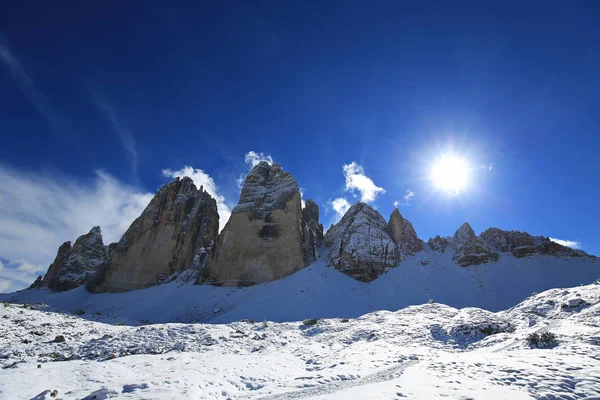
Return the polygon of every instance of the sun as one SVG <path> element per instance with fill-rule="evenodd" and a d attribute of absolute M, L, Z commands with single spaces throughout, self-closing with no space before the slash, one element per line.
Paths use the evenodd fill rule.
<path fill-rule="evenodd" d="M 431 170 L 431 179 L 435 188 L 445 191 L 452 195 L 457 195 L 467 187 L 469 179 L 469 170 L 467 161 L 463 158 L 459 156 L 450 154 L 441 157 L 435 161 Z"/>

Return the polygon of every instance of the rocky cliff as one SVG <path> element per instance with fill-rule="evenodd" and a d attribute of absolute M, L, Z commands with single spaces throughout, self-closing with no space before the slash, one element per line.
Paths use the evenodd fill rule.
<path fill-rule="evenodd" d="M 43 279 L 40 276 L 31 287 L 38 287 L 45 286 L 54 291 L 66 291 L 82 285 L 85 285 L 92 281 L 97 273 L 106 263 L 109 257 L 109 247 L 104 246 L 100 227 L 96 226 L 90 230 L 88 234 L 80 236 L 72 247 L 70 242 L 65 242 L 59 247 L 56 258 L 49 268 Z"/>
<path fill-rule="evenodd" d="M 404 219 L 397 208 L 394 208 L 389 221 L 389 227 L 392 238 L 399 248 L 400 252 L 409 255 L 413 255 L 422 250 L 423 248 L 423 241 L 419 239 L 410 221 Z"/>
<path fill-rule="evenodd" d="M 399 248 L 390 235 L 389 226 L 381 214 L 365 203 L 359 202 L 351 207 L 337 224 L 333 225 L 327 232 L 325 236 L 325 242 L 329 250 L 329 265 L 358 280 L 366 282 L 374 280 L 390 268 L 397 266 L 401 259 Z"/>
<path fill-rule="evenodd" d="M 89 289 L 98 292 L 118 292 L 139 289 L 151 286 L 166 276 L 189 269 L 200 248 L 208 248 L 217 239 L 219 223 L 216 201 L 202 187 L 198 190 L 190 178 L 185 177 L 176 179 L 160 189 L 143 212 L 132 224 L 112 251 L 112 256 L 108 266 L 97 279 L 98 285 Z"/>
<path fill-rule="evenodd" d="M 455 253 L 453 258 L 457 264 L 464 267 L 466 266 L 477 265 L 499 260 L 499 254 L 480 238 L 476 236 L 472 228 L 468 223 L 464 223 L 454 234 L 451 245 L 454 247 Z"/>
<path fill-rule="evenodd" d="M 320 245 L 323 240 L 323 225 L 319 223 L 319 207 L 315 202 L 310 199 L 306 201 L 302 214 L 301 225 L 302 223 L 302 235 L 303 239 L 302 246 L 305 263 L 308 265 L 317 259 L 320 255 L 319 250 Z"/>
<path fill-rule="evenodd" d="M 483 232 L 480 236 L 476 236 L 470 225 L 465 222 L 451 238 L 441 238 L 439 235 L 428 241 L 430 249 L 444 253 L 449 246 L 454 251 L 453 260 L 459 265 L 465 267 L 477 265 L 498 261 L 502 253 L 508 253 L 515 257 L 520 258 L 537 254 L 542 254 L 560 257 L 581 257 L 590 255 L 581 250 L 577 250 L 558 244 L 543 236 L 532 236 L 526 232 L 501 230 L 497 228 L 490 228 Z"/>
<path fill-rule="evenodd" d="M 504 231 L 497 228 L 489 228 L 481 234 L 481 238 L 499 251 L 504 252 L 509 252 L 516 257 L 523 257 L 535 254 L 545 254 L 568 257 L 573 257 L 588 256 L 584 251 L 572 249 L 552 241 L 548 237 L 538 236 L 533 236 L 526 232 L 514 231 Z"/>
<path fill-rule="evenodd" d="M 317 244 L 322 227 L 318 225 L 318 206 L 307 200 L 308 208 L 304 214 L 301 207 L 299 187 L 293 176 L 282 169 L 280 165 L 260 162 L 247 175 L 238 204 L 232 211 L 231 217 L 220 234 L 213 253 L 208 262 L 208 278 L 200 277 L 198 281 L 207 280 L 215 284 L 231 286 L 242 286 L 279 279 L 289 275 L 303 268 L 318 255 Z"/>

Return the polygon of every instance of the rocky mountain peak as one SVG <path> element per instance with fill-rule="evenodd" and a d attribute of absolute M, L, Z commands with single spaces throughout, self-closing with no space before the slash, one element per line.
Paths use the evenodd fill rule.
<path fill-rule="evenodd" d="M 444 253 L 446 249 L 450 244 L 450 242 L 447 238 L 443 238 L 438 235 L 434 236 L 436 237 L 428 239 L 428 244 L 433 250 L 438 251 L 442 253 Z"/>
<path fill-rule="evenodd" d="M 392 238 L 402 251 L 410 255 L 413 255 L 422 250 L 423 246 L 423 242 L 418 237 L 412 225 L 408 220 L 404 219 L 397 208 L 394 208 L 389 220 L 389 226 Z"/>
<path fill-rule="evenodd" d="M 469 241 L 476 238 L 475 234 L 469 223 L 465 222 L 453 235 L 453 241 L 456 246 L 460 246 L 463 245 Z"/>
<path fill-rule="evenodd" d="M 77 238 L 73 247 L 70 242 L 65 242 L 59 247 L 56 258 L 49 268 L 43 279 L 37 279 L 33 286 L 46 286 L 55 291 L 63 291 L 72 289 L 79 286 L 88 284 L 105 264 L 108 256 L 103 241 L 100 227 L 96 226 L 91 229 L 88 233 Z"/>
<path fill-rule="evenodd" d="M 259 162 L 248 174 L 241 192 L 238 204 L 232 211 L 232 215 L 219 236 L 215 251 L 208 262 L 208 280 L 216 284 L 229 285 L 246 285 L 279 279 L 289 275 L 305 267 L 318 253 L 316 249 L 319 225 L 318 220 L 318 207 L 311 205 L 306 212 L 308 220 L 303 221 L 304 214 L 301 205 L 299 187 L 294 177 L 277 164 L 270 165 L 266 162 Z M 314 240 L 307 236 L 314 232 Z M 312 221 L 310 228 L 305 224 Z"/>
<path fill-rule="evenodd" d="M 506 231 L 496 228 L 489 228 L 480 235 L 482 239 L 501 252 L 510 252 L 514 256 L 520 258 L 535 254 L 547 254 L 559 256 L 572 257 L 589 256 L 585 252 L 567 247 L 551 241 L 549 238 L 541 236 L 533 236 L 526 232 L 514 231 Z"/>
<path fill-rule="evenodd" d="M 311 263 L 319 257 L 319 248 L 323 239 L 323 225 L 319 223 L 319 206 L 312 200 L 308 199 L 305 203 L 305 207 L 302 211 L 302 217 L 301 221 L 302 227 L 302 235 L 303 241 L 302 245 L 304 254 L 304 260 L 307 265 Z"/>
<path fill-rule="evenodd" d="M 254 166 L 248 174 L 241 192 L 239 201 L 236 207 L 235 206 L 231 213 L 243 213 L 252 210 L 254 218 L 263 219 L 271 210 L 284 208 L 287 202 L 299 193 L 299 188 L 297 182 L 291 174 L 283 170 L 280 164 L 269 164 L 263 161 Z"/>
<path fill-rule="evenodd" d="M 304 222 L 314 221 L 318 222 L 319 220 L 319 207 L 313 200 L 309 199 L 305 201 L 305 206 L 303 209 L 303 214 L 302 218 Z"/>
<path fill-rule="evenodd" d="M 359 202 L 350 207 L 350 208 L 338 223 L 332 226 L 325 235 L 325 241 L 329 250 L 329 264 L 339 270 L 356 279 L 367 282 L 374 280 L 389 269 L 396 266 L 402 260 L 398 247 L 390 235 L 389 225 L 380 213 L 365 203 Z"/>
<path fill-rule="evenodd" d="M 207 247 L 217 239 L 219 223 L 216 200 L 202 188 L 198 190 L 190 177 L 177 178 L 160 188 L 141 215 L 135 220 L 123 236 L 114 250 L 108 268 L 103 272 L 104 276 L 98 279 L 99 285 L 92 290 L 115 292 L 139 289 L 151 286 L 167 276 L 189 269 L 198 250 L 203 247 Z"/>

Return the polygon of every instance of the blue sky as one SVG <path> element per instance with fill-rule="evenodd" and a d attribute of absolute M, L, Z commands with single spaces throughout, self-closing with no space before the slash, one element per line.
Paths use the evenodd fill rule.
<path fill-rule="evenodd" d="M 339 217 L 334 208 L 365 198 L 387 218 L 396 203 L 422 238 L 450 235 L 467 220 L 477 233 L 492 226 L 572 241 L 589 253 L 600 254 L 598 227 L 600 123 L 600 10 L 594 2 L 539 2 L 490 4 L 478 2 L 253 2 L 225 2 L 209 7 L 197 2 L 29 2 L 13 1 L 0 5 L 0 282 L 0 291 L 21 287 L 47 268 L 59 245 L 101 224 L 107 240 L 117 240 L 159 186 L 186 170 L 218 196 L 222 216 L 236 204 L 239 194 L 238 180 L 257 158 L 270 158 L 295 175 L 306 197 L 318 201 L 326 228 Z M 455 196 L 434 188 L 429 175 L 434 162 L 449 152 L 465 159 L 470 169 L 468 185 Z"/>

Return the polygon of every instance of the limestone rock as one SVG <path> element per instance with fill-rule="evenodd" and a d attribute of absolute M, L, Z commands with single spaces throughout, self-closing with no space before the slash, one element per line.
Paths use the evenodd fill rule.
<path fill-rule="evenodd" d="M 307 266 L 303 249 L 302 211 L 299 188 L 294 177 L 277 164 L 270 165 L 266 162 L 260 162 L 248 174 L 237 205 L 232 211 L 231 217 L 220 234 L 214 251 L 208 262 L 208 276 L 207 280 L 215 284 L 230 286 L 242 286 L 279 279 L 289 275 Z M 200 277 L 197 282 L 204 281 Z"/>
<path fill-rule="evenodd" d="M 404 219 L 397 208 L 395 208 L 390 216 L 389 225 L 391 236 L 394 241 L 398 246 L 400 251 L 408 255 L 413 255 L 422 250 L 423 248 L 423 243 L 421 239 L 419 239 L 412 225 L 408 220 Z"/>
<path fill-rule="evenodd" d="M 215 241 L 218 235 L 219 219 L 216 202 L 203 188 L 197 189 L 190 177 L 177 178 L 160 189 L 143 212 L 131 225 L 116 246 L 108 246 L 112 255 L 109 267 L 105 270 L 98 286 L 92 289 L 97 292 L 120 292 L 145 288 L 153 285 L 164 277 L 190 268 L 199 248 L 208 246 L 211 241 Z"/>
<path fill-rule="evenodd" d="M 315 202 L 309 199 L 305 204 L 302 215 L 302 239 L 303 237 L 302 245 L 304 256 L 304 260 L 307 265 L 311 263 L 319 257 L 319 248 L 323 238 L 323 225 L 319 223 L 319 207 Z"/>
<path fill-rule="evenodd" d="M 541 236 L 533 236 L 526 232 L 514 231 L 506 231 L 495 228 L 489 228 L 481 234 L 481 238 L 498 250 L 502 252 L 510 252 L 516 257 L 522 258 L 529 255 L 538 254 L 547 254 L 568 257 L 574 257 L 587 256 L 587 253 L 561 245 L 550 240 L 549 238 Z"/>
<path fill-rule="evenodd" d="M 47 286 L 54 291 L 66 291 L 85 284 L 92 280 L 97 272 L 107 261 L 107 253 L 103 241 L 100 227 L 96 226 L 90 230 L 88 234 L 80 236 L 72 247 L 70 242 L 66 242 L 59 247 L 57 255 L 54 261 L 50 266 L 46 274 L 42 280 L 37 279 L 31 287 Z"/>
<path fill-rule="evenodd" d="M 464 223 L 455 233 L 452 239 L 451 244 L 455 250 L 455 254 L 453 258 L 457 263 L 459 265 L 463 267 L 482 264 L 499 260 L 499 254 L 497 253 L 482 240 L 476 236 L 472 228 L 468 223 Z"/>
<path fill-rule="evenodd" d="M 433 250 L 438 251 L 442 253 L 444 253 L 446 249 L 450 244 L 450 242 L 447 238 L 443 238 L 438 235 L 434 236 L 436 237 L 428 239 L 428 244 Z"/>
<path fill-rule="evenodd" d="M 397 266 L 401 260 L 401 256 L 398 247 L 390 235 L 388 225 L 381 214 L 365 203 L 360 202 L 353 205 L 338 223 L 332 226 L 325 235 L 325 241 L 329 251 L 329 264 L 335 268 L 358 280 L 366 282 L 374 280 L 390 268 Z"/>

